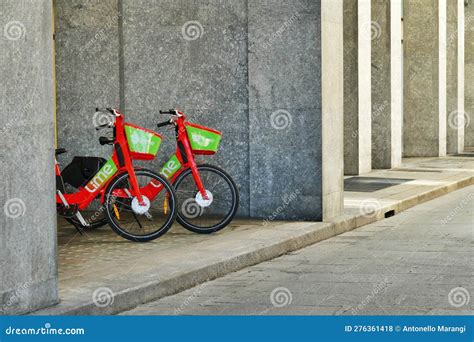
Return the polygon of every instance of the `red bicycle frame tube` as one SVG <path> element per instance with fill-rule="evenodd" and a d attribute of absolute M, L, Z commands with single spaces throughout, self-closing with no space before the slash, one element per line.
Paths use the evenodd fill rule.
<path fill-rule="evenodd" d="M 177 141 L 182 143 L 186 155 L 187 163 L 184 162 L 178 144 L 177 152 L 176 154 L 181 163 L 183 167 L 180 171 L 176 173 L 175 177 L 173 177 L 173 182 L 177 176 L 187 168 L 191 168 L 193 178 L 199 191 L 202 195 L 203 199 L 208 200 L 207 193 L 200 176 L 190 144 L 188 135 L 186 131 L 185 124 L 185 117 L 183 113 L 179 113 L 182 115 L 176 120 L 177 130 L 178 132 L 177 137 Z"/>
<path fill-rule="evenodd" d="M 126 172 L 130 175 L 131 195 L 137 198 L 139 204 L 144 205 L 142 196 L 146 186 L 142 189 L 140 189 L 135 173 L 133 163 L 125 133 L 124 124 L 124 117 L 119 111 L 114 109 L 115 117 L 115 135 L 114 150 L 111 158 L 92 179 L 86 186 L 80 187 L 76 193 L 70 194 L 61 194 L 69 205 L 77 205 L 79 210 L 83 210 L 87 208 L 94 199 L 99 195 L 101 199 L 101 203 L 104 203 L 105 198 L 105 190 L 109 184 L 115 177 L 119 173 Z M 124 191 L 112 194 L 118 197 L 129 197 Z M 60 204 L 64 204 L 58 193 L 56 196 L 56 203 Z M 56 161 L 55 170 L 57 176 L 61 175 L 59 168 Z M 121 156 L 119 156 L 117 151 L 120 151 Z M 154 196 L 158 195 L 158 191 Z"/>
<path fill-rule="evenodd" d="M 171 183 L 174 183 L 178 176 L 187 169 L 191 169 L 192 175 L 198 189 L 204 200 L 208 199 L 207 193 L 199 173 L 198 169 L 186 130 L 185 126 L 186 122 L 186 117 L 182 112 L 178 112 L 179 117 L 173 120 L 176 126 L 177 132 L 177 144 L 176 155 L 182 167 L 172 176 Z M 161 191 L 162 185 L 157 186 L 152 182 L 141 191 L 149 198 L 153 198 Z M 182 146 L 185 156 L 183 157 L 180 145 Z"/>

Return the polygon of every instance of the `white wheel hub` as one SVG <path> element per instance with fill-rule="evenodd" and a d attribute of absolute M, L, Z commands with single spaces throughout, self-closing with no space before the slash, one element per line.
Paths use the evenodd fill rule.
<path fill-rule="evenodd" d="M 212 204 L 213 200 L 213 194 L 208 190 L 206 190 L 206 194 L 208 198 L 209 199 L 204 199 L 200 191 L 196 195 L 195 200 L 201 208 L 202 207 L 208 207 Z"/>
<path fill-rule="evenodd" d="M 142 215 L 148 212 L 150 208 L 151 204 L 150 201 L 146 196 L 142 195 L 142 197 L 143 205 L 140 205 L 140 204 L 137 197 L 134 197 L 131 204 L 133 212 L 137 214 Z"/>

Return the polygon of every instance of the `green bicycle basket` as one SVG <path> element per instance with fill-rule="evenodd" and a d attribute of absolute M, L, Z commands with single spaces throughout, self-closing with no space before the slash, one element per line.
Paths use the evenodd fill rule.
<path fill-rule="evenodd" d="M 132 159 L 145 160 L 152 160 L 157 154 L 161 144 L 162 138 L 160 135 L 147 129 L 127 123 L 124 126 L 125 132 L 131 155 Z"/>
<path fill-rule="evenodd" d="M 217 151 L 220 143 L 221 137 L 221 132 L 215 130 L 210 128 L 190 123 L 186 123 L 186 130 L 191 146 L 191 148 L 195 154 L 202 154 L 206 155 L 215 154 Z"/>

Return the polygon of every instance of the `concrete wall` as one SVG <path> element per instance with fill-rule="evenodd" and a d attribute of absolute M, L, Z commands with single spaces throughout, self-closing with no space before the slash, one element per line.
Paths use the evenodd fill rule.
<path fill-rule="evenodd" d="M 468 6 L 465 7 L 465 114 L 465 147 L 474 147 L 474 3 L 471 1 Z"/>
<path fill-rule="evenodd" d="M 231 1 L 209 0 L 190 1 L 144 0 L 70 1 L 62 0 L 58 2 L 58 98 L 63 99 L 59 106 L 59 143 L 71 151 L 66 160 L 77 154 L 107 155 L 110 151 L 96 143 L 98 136 L 93 129 L 91 119 L 95 105 L 120 105 L 131 122 L 153 129 L 164 118 L 157 115 L 158 109 L 181 108 L 190 115 L 190 120 L 223 131 L 223 139 L 220 151 L 208 160 L 225 168 L 235 179 L 241 194 L 240 216 L 266 217 L 293 219 L 322 219 L 321 67 L 321 5 L 319 1 Z M 163 131 L 166 139 L 158 161 L 152 165 L 157 168 L 173 150 L 175 144 L 172 131 Z M 86 52 L 80 52 L 86 44 L 95 47 Z"/>
<path fill-rule="evenodd" d="M 404 123 L 403 127 L 404 147 L 404 156 L 409 157 L 421 157 L 442 156 L 446 154 L 446 43 L 446 0 L 420 0 L 416 1 L 404 0 Z"/>
<path fill-rule="evenodd" d="M 321 1 L 317 0 L 294 1 L 280 1 L 248 1 L 249 89 L 249 159 L 250 215 L 254 217 L 269 216 L 280 206 L 285 206 L 283 218 L 322 220 L 322 130 L 321 85 Z M 296 191 L 299 195 L 297 199 L 286 205 L 284 199 Z"/>
<path fill-rule="evenodd" d="M 215 157 L 207 158 L 211 162 L 220 165 L 232 175 L 239 187 L 241 198 L 240 214 L 247 217 L 250 213 L 249 152 L 249 117 L 248 76 L 247 1 L 175 1 L 171 2 L 164 0 L 123 0 L 124 95 L 125 111 L 131 121 L 150 128 L 156 127 L 156 123 L 163 121 L 164 117 L 157 115 L 159 109 L 180 108 L 190 115 L 190 120 L 223 131 L 223 138 L 221 148 Z M 173 130 L 169 130 L 164 145 L 165 149 L 160 152 L 161 157 L 156 167 L 173 151 L 175 142 Z M 187 38 L 186 28 L 190 34 Z M 196 36 L 191 35 L 195 29 Z"/>
<path fill-rule="evenodd" d="M 403 55 L 402 50 L 402 23 L 401 18 L 402 0 L 372 0 L 372 131 L 372 168 L 377 169 L 388 169 L 397 167 L 401 164 L 402 150 L 402 127 L 403 107 L 402 102 L 403 82 L 402 77 L 403 73 L 402 66 Z"/>
<path fill-rule="evenodd" d="M 370 0 L 355 1 L 351 0 L 344 0 L 344 7 L 344 82 L 344 171 L 348 176 L 370 172 L 372 168 L 371 159 L 371 84 L 371 4 Z"/>
<path fill-rule="evenodd" d="M 57 286 L 56 242 L 56 218 L 54 196 L 55 189 L 53 149 L 54 145 L 54 110 L 52 16 L 51 0 L 3 0 L 0 15 L 2 26 L 2 34 L 0 38 L 0 77 L 3 81 L 0 86 L 0 167 L 2 174 L 0 181 L 0 245 L 0 309 L 2 314 L 19 314 L 56 303 L 58 299 Z"/>
<path fill-rule="evenodd" d="M 94 113 L 96 107 L 120 106 L 119 85 L 118 9 L 117 0 L 99 0 L 85 1 L 55 0 L 56 25 L 56 68 L 57 90 L 57 125 L 59 129 L 59 146 L 67 149 L 69 153 L 58 158 L 64 167 L 75 155 L 97 155 L 105 157 L 110 156 L 111 150 L 109 146 L 103 147 L 99 145 L 98 137 L 105 132 L 97 132 L 94 128 Z"/>
<path fill-rule="evenodd" d="M 464 44 L 463 40 L 464 0 L 447 1 L 447 153 L 456 154 L 464 151 L 464 94 L 463 90 L 464 86 L 464 64 L 462 60 L 462 48 Z M 463 30 L 459 30 L 459 25 Z"/>

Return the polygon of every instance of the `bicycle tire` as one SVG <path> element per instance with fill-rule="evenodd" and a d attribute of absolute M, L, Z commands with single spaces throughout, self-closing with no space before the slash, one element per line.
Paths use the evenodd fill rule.
<path fill-rule="evenodd" d="M 210 234 L 221 230 L 227 226 L 233 219 L 239 207 L 239 194 L 237 186 L 231 176 L 221 168 L 210 164 L 198 165 L 198 170 L 201 171 L 207 170 L 215 173 L 224 179 L 227 184 L 228 184 L 232 194 L 232 205 L 229 211 L 222 220 L 217 223 L 210 226 L 203 227 L 189 222 L 190 220 L 182 212 L 182 203 L 179 203 L 179 207 L 176 220 L 186 229 L 195 233 L 202 234 Z M 179 197 L 179 187 L 186 177 L 192 176 L 192 172 L 189 168 L 178 176 L 173 184 L 178 197 Z"/>

